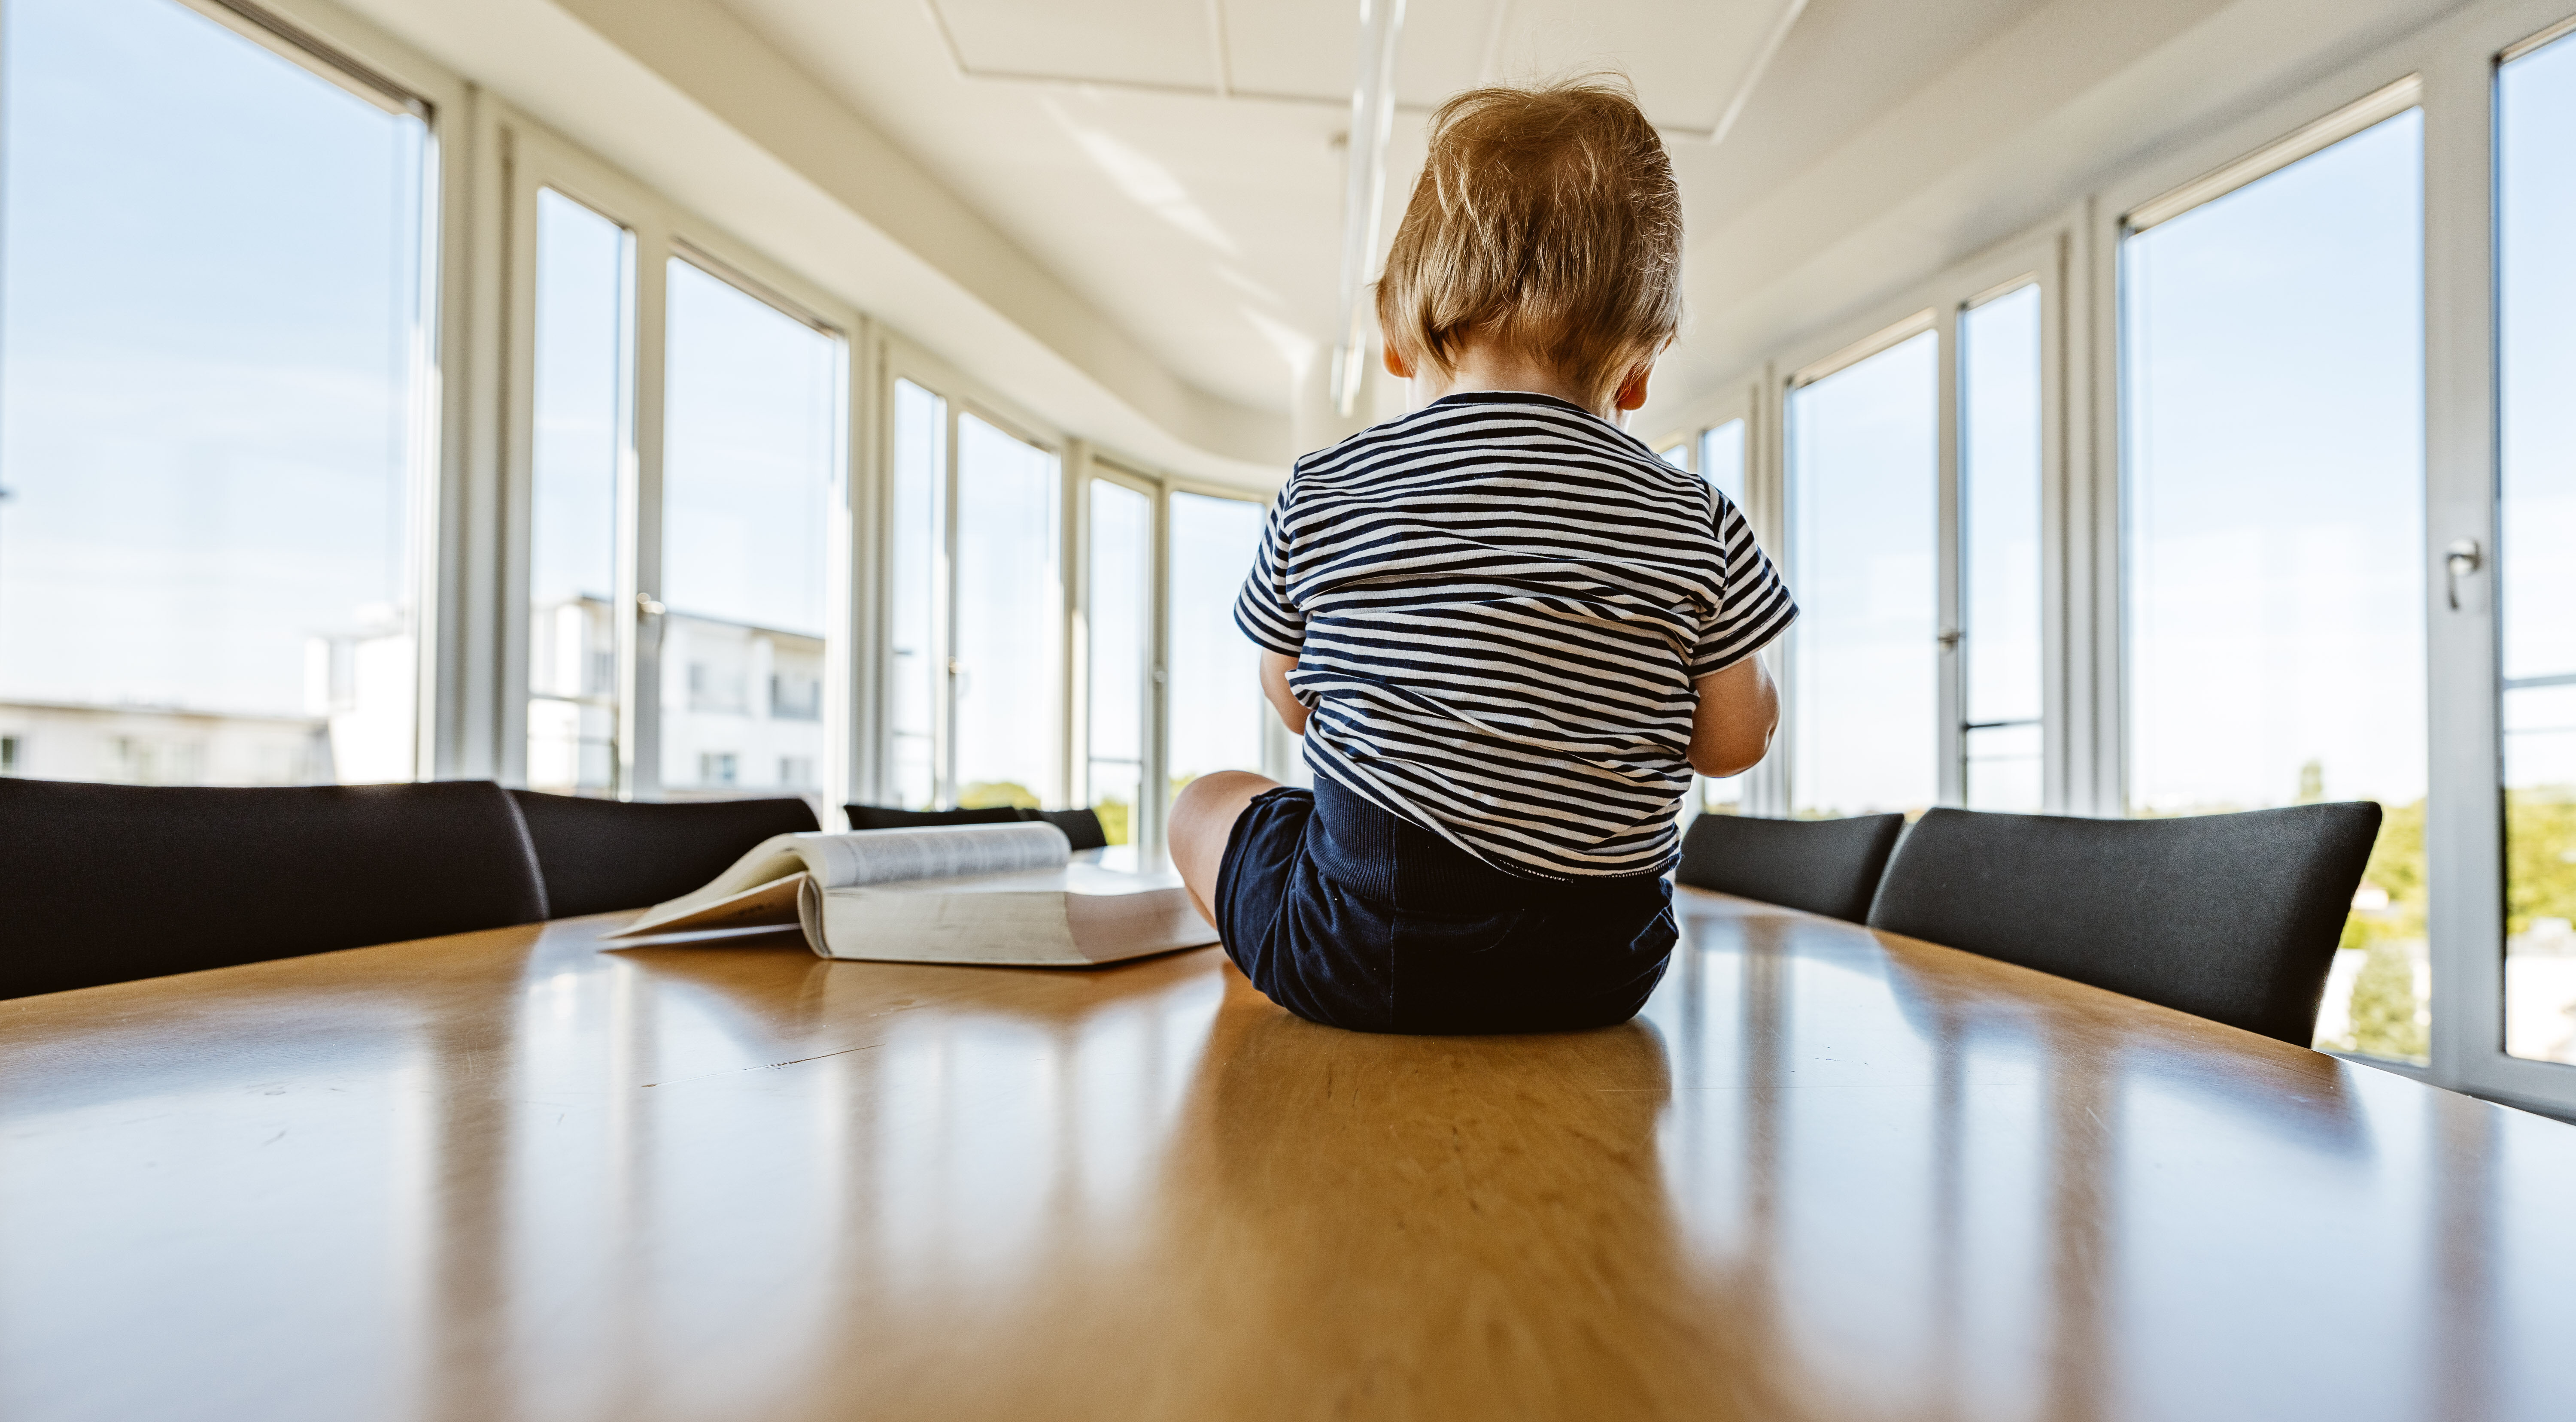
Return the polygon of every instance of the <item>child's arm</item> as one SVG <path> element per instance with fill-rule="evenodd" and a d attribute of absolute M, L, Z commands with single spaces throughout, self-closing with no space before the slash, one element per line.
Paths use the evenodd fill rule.
<path fill-rule="evenodd" d="M 1298 658 L 1265 649 L 1261 652 L 1261 680 L 1263 692 L 1291 733 L 1303 736 L 1311 711 L 1293 695 L 1288 685 L 1288 677 L 1298 664 Z"/>
<path fill-rule="evenodd" d="M 1766 754 L 1779 717 L 1777 689 L 1758 656 L 1748 655 L 1726 668 L 1695 680 L 1698 699 L 1687 757 L 1693 769 L 1705 777 L 1720 778 L 1739 774 L 1757 764 Z"/>

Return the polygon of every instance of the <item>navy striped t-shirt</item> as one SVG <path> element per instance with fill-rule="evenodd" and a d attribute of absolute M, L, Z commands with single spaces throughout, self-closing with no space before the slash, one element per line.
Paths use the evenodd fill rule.
<path fill-rule="evenodd" d="M 1676 810 L 1687 789 L 1696 679 L 1739 662 L 1781 634 L 1797 610 L 1738 508 L 1702 480 L 1662 463 L 1643 443 L 1565 400 L 1523 392 L 1458 393 L 1299 460 L 1271 510 L 1254 568 L 1234 609 L 1238 626 L 1262 648 L 1300 658 L 1289 687 L 1312 710 L 1304 752 L 1313 770 L 1504 871 L 1538 879 L 1662 873 L 1677 858 Z"/>

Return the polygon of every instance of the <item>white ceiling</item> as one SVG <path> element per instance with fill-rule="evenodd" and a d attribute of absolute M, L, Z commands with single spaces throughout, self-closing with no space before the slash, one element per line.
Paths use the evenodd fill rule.
<path fill-rule="evenodd" d="M 1357 29 L 1355 0 L 717 0 L 874 125 L 1185 381 L 1254 410 L 1286 411 L 1305 367 L 1329 346 L 1335 311 L 1345 132 Z M 1709 130 L 1744 83 L 1789 0 L 1409 0 L 1402 39 L 1397 132 L 1390 158 L 1389 228 L 1420 165 L 1422 118 L 1443 97 L 1475 83 L 1609 67 L 1632 76 L 1647 112 L 1670 133 L 1696 255 L 1760 201 L 2044 2 L 2040 0 L 1809 0 L 1725 140 L 1715 145 L 1685 135 Z M 2099 8 L 2188 10 L 2157 0 L 2095 0 Z M 1694 279 L 1694 300 L 1724 299 L 1725 284 Z"/>

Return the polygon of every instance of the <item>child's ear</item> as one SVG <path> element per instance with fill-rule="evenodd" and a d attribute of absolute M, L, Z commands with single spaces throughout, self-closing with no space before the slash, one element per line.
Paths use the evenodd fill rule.
<path fill-rule="evenodd" d="M 1382 346 L 1382 358 L 1384 367 L 1388 374 L 1399 380 L 1410 380 L 1413 374 L 1411 369 L 1392 345 Z"/>
<path fill-rule="evenodd" d="M 1614 406 L 1620 411 L 1636 411 L 1646 402 L 1651 369 L 1650 365 L 1641 367 L 1632 372 L 1619 388 Z"/>

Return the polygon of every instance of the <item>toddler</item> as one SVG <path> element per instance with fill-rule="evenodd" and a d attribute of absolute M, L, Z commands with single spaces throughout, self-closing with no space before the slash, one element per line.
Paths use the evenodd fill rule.
<path fill-rule="evenodd" d="M 1460 94 L 1434 115 L 1427 163 L 1397 233 L 1376 298 L 1388 372 L 1413 382 L 1420 409 L 1299 460 L 1275 503 L 1234 616 L 1262 652 L 1263 690 L 1292 731 L 1302 733 L 1313 792 L 1236 771 L 1200 777 L 1174 805 L 1173 859 L 1236 964 L 1272 1001 L 1309 1020 L 1365 1031 L 1452 1033 L 1577 1029 L 1626 1021 L 1652 992 L 1678 936 L 1663 875 L 1677 858 L 1676 814 L 1692 775 L 1731 776 L 1761 759 L 1777 721 L 1777 694 L 1755 653 L 1789 626 L 1796 608 L 1737 507 L 1701 480 L 1666 465 L 1618 423 L 1645 400 L 1650 369 L 1679 327 L 1680 197 L 1657 134 L 1621 87 L 1584 80 Z"/>

